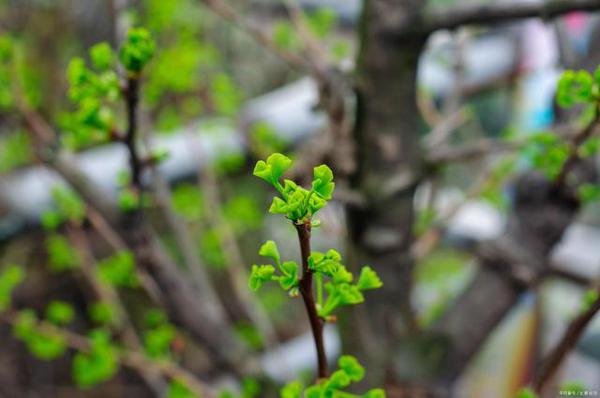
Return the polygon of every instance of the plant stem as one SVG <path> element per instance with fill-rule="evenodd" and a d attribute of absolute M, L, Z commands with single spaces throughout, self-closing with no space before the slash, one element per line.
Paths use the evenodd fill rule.
<path fill-rule="evenodd" d="M 600 310 L 600 296 L 584 311 L 574 318 L 567 328 L 562 338 L 555 347 L 542 362 L 539 372 L 534 382 L 534 388 L 537 393 L 542 393 L 547 385 L 560 367 L 567 356 L 577 343 L 587 327 L 594 317 Z"/>
<path fill-rule="evenodd" d="M 324 320 L 318 316 L 313 294 L 313 274 L 308 265 L 308 261 L 311 251 L 310 243 L 311 231 L 311 227 L 310 223 L 294 224 L 297 231 L 300 245 L 302 260 L 302 276 L 299 282 L 299 290 L 304 302 L 311 327 L 317 355 L 318 369 L 318 379 L 325 378 L 328 376 L 326 352 L 325 351 L 323 336 Z"/>
<path fill-rule="evenodd" d="M 138 152 L 136 143 L 137 127 L 137 111 L 139 99 L 139 81 L 137 77 L 128 77 L 125 95 L 127 114 L 127 130 L 125 138 L 125 142 L 130 158 L 131 183 L 134 188 L 141 191 L 141 176 L 143 163 Z"/>
<path fill-rule="evenodd" d="M 319 306 L 319 309 L 322 310 L 323 308 L 323 279 L 321 274 L 317 274 L 317 302 Z"/>

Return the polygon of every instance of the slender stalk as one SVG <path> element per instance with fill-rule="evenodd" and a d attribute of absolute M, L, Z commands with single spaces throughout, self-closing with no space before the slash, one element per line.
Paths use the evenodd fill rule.
<path fill-rule="evenodd" d="M 89 241 L 83 230 L 79 227 L 69 225 L 68 230 L 69 237 L 78 251 L 82 258 L 81 273 L 99 300 L 109 304 L 116 309 L 119 318 L 116 330 L 122 334 L 123 341 L 128 348 L 139 352 L 143 352 L 143 345 L 135 329 L 127 311 L 117 292 L 111 285 L 102 283 L 98 278 L 94 268 L 95 260 L 93 256 Z M 155 396 L 159 397 L 163 396 L 166 389 L 166 384 L 164 379 L 156 372 L 151 369 L 144 367 L 139 367 L 137 370 L 146 383 L 153 391 Z"/>
<path fill-rule="evenodd" d="M 568 175 L 577 164 L 580 159 L 578 151 L 582 144 L 596 132 L 596 128 L 600 120 L 600 102 L 594 105 L 594 115 L 592 121 L 578 134 L 573 138 L 571 152 L 569 156 L 564 163 L 554 183 L 554 187 L 560 187 L 566 183 Z"/>
<path fill-rule="evenodd" d="M 198 396 L 209 398 L 215 398 L 218 394 L 213 388 L 199 379 L 193 374 L 188 371 L 175 362 L 163 360 L 154 360 L 149 358 L 143 353 L 135 350 L 127 349 L 123 349 L 119 351 L 119 360 L 122 365 L 138 372 L 149 372 L 162 375 L 171 380 L 176 380 L 185 384 L 185 386 Z M 65 328 L 61 328 L 44 321 L 38 321 L 36 326 L 41 332 L 58 334 L 64 338 L 67 346 L 78 351 L 85 352 L 89 352 L 90 348 L 90 342 L 88 338 L 79 334 L 73 332 Z M 11 325 L 15 324 L 18 318 L 18 312 L 11 311 L 0 314 L 0 321 Z"/>
<path fill-rule="evenodd" d="M 311 251 L 310 241 L 311 233 L 311 227 L 310 223 L 294 224 L 297 231 L 300 245 L 302 261 L 302 276 L 299 282 L 299 288 L 307 313 L 311 327 L 317 355 L 318 367 L 318 379 L 325 378 L 328 376 L 327 361 L 323 338 L 324 320 L 319 317 L 315 303 L 313 293 L 313 274 L 308 265 L 308 261 Z"/>
<path fill-rule="evenodd" d="M 262 305 L 250 291 L 247 284 L 248 276 L 245 266 L 243 256 L 234 232 L 229 222 L 222 214 L 222 200 L 221 195 L 214 171 L 210 165 L 205 165 L 199 172 L 199 181 L 206 194 L 207 215 L 210 223 L 217 232 L 220 246 L 223 252 L 227 265 L 226 269 L 227 275 L 233 289 L 232 293 L 235 300 L 244 314 L 259 332 L 266 345 L 276 348 L 279 344 L 274 326 Z"/>
<path fill-rule="evenodd" d="M 143 163 L 141 159 L 136 145 L 137 125 L 137 114 L 139 99 L 139 79 L 135 76 L 131 76 L 127 78 L 127 85 L 125 91 L 125 96 L 127 115 L 127 130 L 124 142 L 129 153 L 129 159 L 131 175 L 131 182 L 135 189 L 141 190 L 141 175 L 143 167 Z"/>
<path fill-rule="evenodd" d="M 587 327 L 594 317 L 600 310 L 600 296 L 589 307 L 589 308 L 581 313 L 570 323 L 561 339 L 555 347 L 544 360 L 541 365 L 540 370 L 534 382 L 534 388 L 536 392 L 540 393 L 544 390 L 567 356 L 577 343 Z"/>

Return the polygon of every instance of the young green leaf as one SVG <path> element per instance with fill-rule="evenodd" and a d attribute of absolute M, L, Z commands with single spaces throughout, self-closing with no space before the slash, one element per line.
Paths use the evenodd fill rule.
<path fill-rule="evenodd" d="M 278 248 L 275 242 L 271 240 L 267 240 L 261 247 L 259 251 L 259 255 L 269 258 L 271 258 L 276 264 L 280 264 L 280 255 L 278 249 Z"/>
<path fill-rule="evenodd" d="M 91 60 L 95 68 L 101 71 L 104 71 L 112 68 L 114 61 L 114 56 L 113 51 L 109 44 L 104 42 L 95 45 L 89 50 Z"/>
<path fill-rule="evenodd" d="M 101 302 L 97 302 L 91 304 L 88 310 L 89 315 L 92 321 L 100 325 L 112 325 L 116 323 L 118 319 L 117 312 L 115 308 L 111 305 L 107 303 Z"/>
<path fill-rule="evenodd" d="M 283 289 L 287 291 L 297 286 L 299 281 L 298 276 L 298 266 L 296 262 L 291 261 L 287 261 L 282 263 L 280 269 L 283 275 L 279 278 L 280 285 Z"/>
<path fill-rule="evenodd" d="M 277 197 L 273 197 L 272 203 L 269 209 L 269 213 L 274 214 L 287 214 L 290 210 L 290 206 L 284 201 L 281 198 Z"/>
<path fill-rule="evenodd" d="M 253 265 L 251 273 L 249 280 L 249 286 L 252 290 L 256 291 L 266 282 L 271 280 L 275 272 L 275 268 L 271 265 Z"/>
<path fill-rule="evenodd" d="M 13 327 L 13 332 L 16 337 L 24 342 L 30 352 L 36 357 L 43 360 L 53 360 L 63 355 L 67 348 L 65 339 L 63 335 L 57 332 L 45 330 L 43 331 L 39 330 L 38 320 L 33 310 L 23 310 L 18 314 Z"/>
<path fill-rule="evenodd" d="M 69 303 L 61 301 L 51 301 L 46 310 L 46 317 L 48 321 L 54 324 L 59 326 L 69 324 L 73 320 L 74 316 L 74 309 Z"/>
<path fill-rule="evenodd" d="M 52 271 L 56 272 L 60 272 L 72 269 L 79 266 L 79 255 L 66 238 L 61 235 L 56 234 L 52 234 L 47 237 L 45 242 L 48 255 L 48 263 Z"/>
<path fill-rule="evenodd" d="M 364 266 L 361 270 L 361 272 L 357 283 L 357 287 L 361 290 L 365 290 L 374 289 L 380 288 L 383 284 L 381 280 L 377 274 L 372 268 L 368 266 Z"/>
<path fill-rule="evenodd" d="M 145 350 L 151 358 L 164 358 L 169 356 L 171 344 L 176 335 L 176 330 L 173 325 L 166 323 L 158 326 L 145 332 L 143 337 Z"/>
<path fill-rule="evenodd" d="M 269 156 L 266 161 L 260 160 L 256 163 L 253 173 L 256 176 L 274 185 L 278 184 L 281 176 L 291 167 L 292 161 L 287 157 L 279 153 L 276 153 Z"/>
<path fill-rule="evenodd" d="M 98 270 L 100 278 L 107 283 L 123 287 L 138 287 L 138 282 L 135 270 L 135 261 L 131 252 L 127 251 L 122 251 L 98 263 Z"/>
<path fill-rule="evenodd" d="M 103 330 L 95 330 L 90 333 L 90 347 L 89 352 L 76 354 L 73 360 L 72 371 L 73 378 L 77 385 L 84 388 L 93 386 L 109 379 L 115 375 L 119 367 L 117 350 L 110 341 L 109 333 Z"/>
<path fill-rule="evenodd" d="M 557 100 L 559 104 L 564 107 L 570 107 L 576 104 L 589 102 L 591 99 L 594 80 L 588 72 L 583 70 L 579 71 L 573 71 L 569 70 L 564 72 L 559 81 L 557 91 Z"/>
<path fill-rule="evenodd" d="M 319 166 L 314 168 L 314 178 L 312 184 L 313 191 L 319 194 L 322 198 L 326 200 L 330 200 L 335 186 L 333 182 L 333 174 L 331 170 L 328 166 L 324 165 Z"/>
<path fill-rule="evenodd" d="M 0 274 L 0 312 L 4 311 L 10 306 L 11 302 L 11 297 L 14 290 L 25 278 L 25 273 L 23 267 L 15 265 L 10 265 L 5 267 Z"/>
<path fill-rule="evenodd" d="M 528 388 L 522 388 L 517 394 L 515 398 L 538 398 L 538 396 L 532 389 Z"/>
<path fill-rule="evenodd" d="M 302 383 L 299 381 L 292 381 L 284 386 L 281 390 L 280 395 L 281 398 L 301 398 L 303 387 Z"/>
<path fill-rule="evenodd" d="M 200 398 L 195 394 L 182 382 L 178 380 L 172 380 L 167 391 L 167 398 Z"/>
<path fill-rule="evenodd" d="M 344 371 L 353 382 L 357 382 L 363 379 L 365 372 L 364 368 L 363 368 L 355 357 L 348 355 L 344 355 L 338 360 L 339 368 Z"/>

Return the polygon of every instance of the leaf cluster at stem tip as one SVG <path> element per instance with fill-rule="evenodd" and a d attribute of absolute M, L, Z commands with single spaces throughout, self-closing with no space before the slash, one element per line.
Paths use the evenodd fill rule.
<path fill-rule="evenodd" d="M 273 185 L 282 196 L 274 198 L 270 209 L 271 213 L 284 214 L 296 224 L 310 223 L 314 226 L 319 224 L 312 220 L 312 216 L 331 199 L 334 187 L 333 175 L 329 167 L 322 165 L 314 168 L 314 176 L 311 189 L 307 190 L 286 179 L 282 185 L 280 180 L 285 171 L 291 167 L 292 161 L 284 155 L 276 153 L 257 163 L 253 174 Z M 369 266 L 363 266 L 357 281 L 353 284 L 354 276 L 342 263 L 341 254 L 332 249 L 324 253 L 313 251 L 307 259 L 308 271 L 316 275 L 316 307 L 318 315 L 324 320 L 334 320 L 332 313 L 338 306 L 358 304 L 364 301 L 363 291 L 381 287 L 382 283 L 375 271 Z M 282 261 L 277 245 L 274 241 L 270 240 L 263 244 L 259 251 L 260 255 L 270 259 L 274 264 L 253 265 L 248 287 L 256 291 L 266 282 L 275 281 L 293 297 L 298 296 L 300 280 L 297 263 L 292 261 Z"/>
<path fill-rule="evenodd" d="M 281 178 L 286 171 L 292 166 L 292 160 L 285 156 L 279 153 L 274 153 L 267 158 L 266 161 L 261 160 L 256 163 L 253 173 L 256 176 L 266 181 L 275 187 L 279 193 L 281 197 L 274 197 L 270 207 L 269 212 L 275 214 L 284 214 L 289 219 L 298 224 L 300 224 L 306 221 L 311 221 L 313 216 L 331 200 L 335 185 L 333 181 L 333 174 L 330 168 L 326 165 L 321 165 L 314 168 L 314 175 L 310 191 L 285 178 L 282 185 Z M 319 224 L 314 222 L 313 227 Z"/>
<path fill-rule="evenodd" d="M 585 70 L 573 71 L 575 70 L 568 70 L 563 73 L 558 83 L 556 98 L 559 105 L 563 107 L 570 107 L 577 104 L 596 103 L 600 100 L 600 67 L 598 67 L 593 75 Z"/>
<path fill-rule="evenodd" d="M 343 391 L 341 390 L 354 382 L 359 382 L 364 378 L 365 370 L 353 356 L 345 355 L 338 360 L 339 369 L 333 373 L 329 378 L 322 379 L 316 384 L 305 389 L 301 382 L 297 381 L 292 382 L 286 385 L 281 391 L 280 398 L 323 398 L 328 397 L 351 398 L 385 398 L 385 392 L 381 389 L 373 389 L 364 394 L 355 394 Z"/>

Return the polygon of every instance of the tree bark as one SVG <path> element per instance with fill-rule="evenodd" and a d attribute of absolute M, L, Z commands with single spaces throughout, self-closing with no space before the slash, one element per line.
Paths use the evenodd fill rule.
<path fill-rule="evenodd" d="M 419 121 L 416 99 L 417 68 L 420 54 L 428 37 L 411 31 L 408 27 L 417 26 L 424 2 L 419 0 L 370 0 L 364 2 L 361 23 L 361 46 L 357 64 L 357 117 L 355 130 L 356 150 L 356 172 L 350 179 L 351 186 L 365 198 L 364 206 L 348 208 L 350 266 L 356 270 L 360 265 L 370 264 L 384 280 L 384 287 L 368 294 L 368 312 L 361 306 L 351 310 L 348 321 L 353 325 L 344 328 L 345 351 L 356 355 L 367 365 L 369 384 L 383 382 L 391 365 L 393 353 L 401 336 L 405 336 L 416 328 L 411 303 L 411 294 L 413 261 L 410 255 L 410 248 L 413 240 L 412 227 L 414 217 L 413 200 L 415 184 L 422 172 L 423 156 L 419 142 L 418 125 Z"/>
<path fill-rule="evenodd" d="M 574 220 L 580 205 L 577 199 L 576 188 L 580 183 L 595 181 L 593 169 L 580 162 L 578 165 L 579 183 L 557 187 L 553 182 L 536 173 L 529 173 L 519 178 L 516 184 L 514 201 L 506 232 L 501 238 L 482 244 L 478 250 L 481 267 L 469 286 L 449 308 L 433 328 L 435 332 L 445 336 L 449 344 L 445 351 L 445 362 L 436 382 L 449 387 L 462 372 L 506 313 L 514 306 L 521 294 L 538 283 L 549 271 L 549 254 L 562 237 L 566 229 Z"/>

